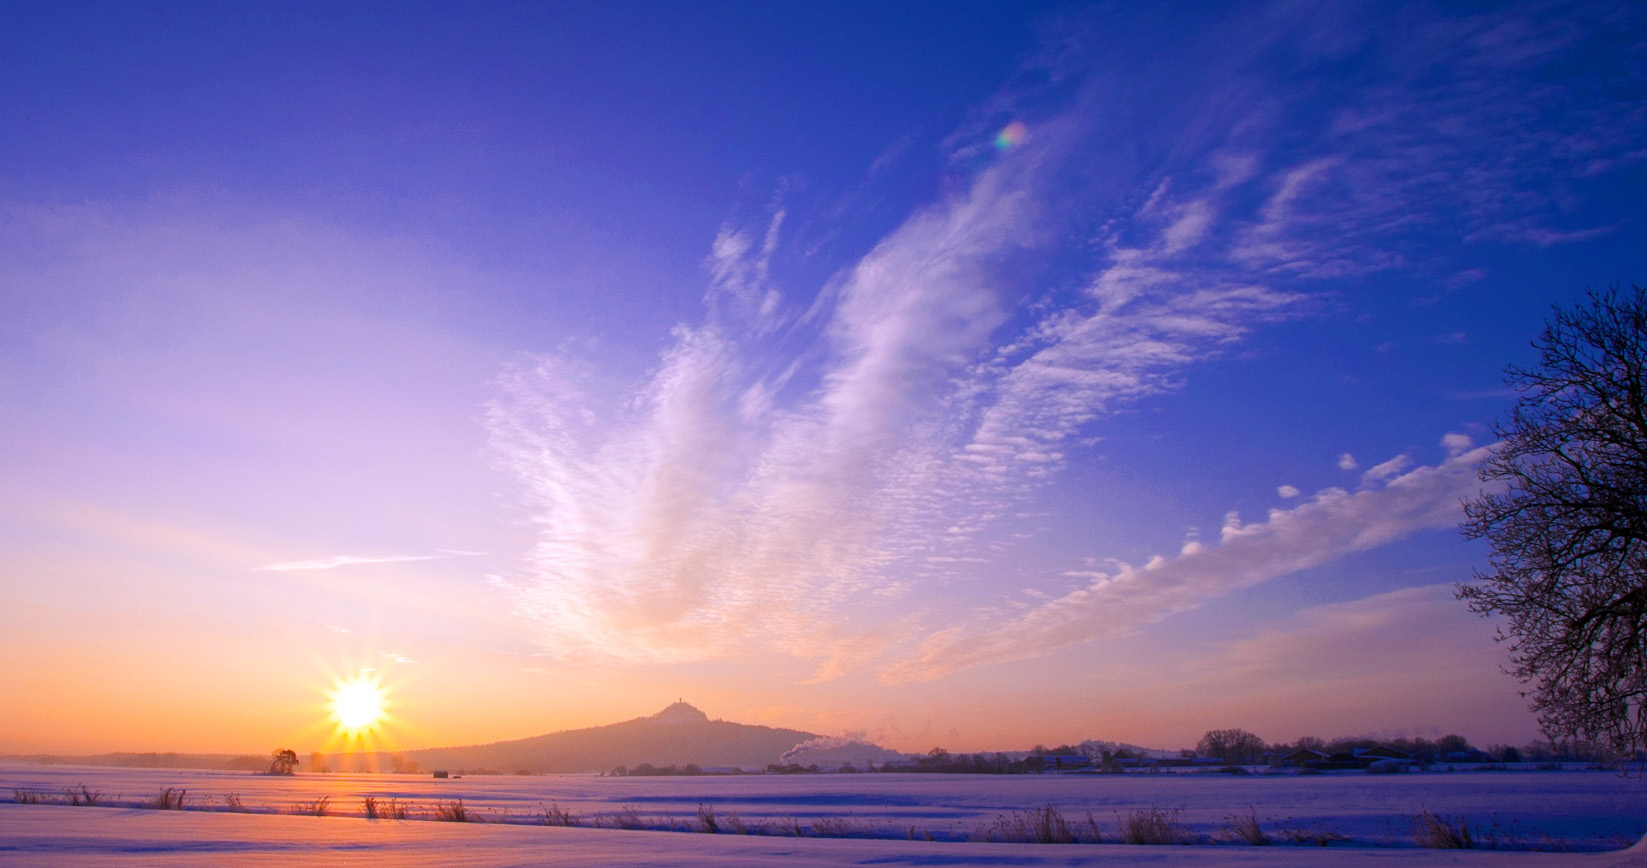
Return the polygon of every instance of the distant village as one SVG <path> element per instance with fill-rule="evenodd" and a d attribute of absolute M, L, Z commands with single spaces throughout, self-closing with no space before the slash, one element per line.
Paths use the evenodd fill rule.
<path fill-rule="evenodd" d="M 808 757 L 749 770 L 737 767 L 706 768 L 693 765 L 616 767 L 607 774 L 621 776 L 666 776 L 712 774 L 919 773 L 982 774 L 1043 774 L 1047 773 L 1108 774 L 1145 773 L 1309 774 L 1336 772 L 1398 773 L 1408 771 L 1513 768 L 1558 769 L 1570 764 L 1593 765 L 1609 759 L 1595 746 L 1579 743 L 1535 742 L 1523 747 L 1496 744 L 1484 749 L 1476 748 L 1460 735 L 1447 735 L 1436 740 L 1399 738 L 1387 740 L 1303 738 L 1292 744 L 1269 744 L 1242 730 L 1210 731 L 1193 750 L 1163 751 L 1096 740 L 1050 748 L 1039 745 L 1028 751 L 960 753 L 934 748 L 926 754 L 856 761 L 840 758 L 841 748 L 834 748 L 828 762 L 807 762 Z"/>

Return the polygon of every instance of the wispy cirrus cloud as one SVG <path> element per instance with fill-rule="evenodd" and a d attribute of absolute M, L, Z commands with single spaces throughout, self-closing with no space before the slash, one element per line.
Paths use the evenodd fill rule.
<path fill-rule="evenodd" d="M 1331 306 L 1342 278 L 1409 266 L 1409 232 L 1516 237 L 1522 226 L 1567 231 L 1540 191 L 1551 168 L 1571 168 L 1578 152 L 1553 139 L 1477 173 L 1468 197 L 1447 195 L 1448 173 L 1482 164 L 1481 154 L 1522 134 L 1515 85 L 1585 40 L 1546 44 L 1513 26 L 1515 9 L 1480 17 L 1436 16 L 1414 7 L 1430 42 L 1478 47 L 1425 54 L 1420 72 L 1405 72 L 1402 41 L 1305 40 L 1323 64 L 1359 51 L 1375 57 L 1366 75 L 1308 88 L 1277 58 L 1296 49 L 1283 34 L 1334 32 L 1334 21 L 1290 21 L 1207 72 L 1209 85 L 1116 134 L 1106 125 L 1129 114 L 1103 64 L 1138 59 L 1132 51 L 1070 53 L 1055 78 L 1059 109 L 1016 92 L 990 101 L 969 131 L 1032 114 L 1022 145 L 997 153 L 974 133 L 951 140 L 950 192 L 916 211 L 807 299 L 775 288 L 794 207 L 774 207 L 761 228 L 722 227 L 706 262 L 711 277 L 703 321 L 677 327 L 643 382 L 611 384 L 592 364 L 563 354 L 532 357 L 504 371 L 486 417 L 499 465 L 523 485 L 538 538 L 521 569 L 499 578 L 550 654 L 644 661 L 700 660 L 755 646 L 817 660 L 821 678 L 884 659 L 914 635 L 929 636 L 915 656 L 891 664 L 891 678 L 922 678 L 1112 635 L 1244 587 L 1454 521 L 1481 452 L 1452 441 L 1445 463 L 1412 469 L 1404 456 L 1371 468 L 1355 493 L 1333 490 L 1169 559 L 1107 575 L 1075 592 L 1032 605 L 1006 630 L 925 627 L 957 577 L 987 581 L 1037 536 L 1038 498 L 1087 455 L 1107 415 L 1174 389 L 1200 365 L 1242 346 L 1256 330 Z M 1540 112 L 1571 98 L 1583 118 L 1605 109 L 1606 95 L 1577 84 L 1534 96 Z M 1176 143 L 1158 160 L 1107 159 L 1123 143 L 1157 137 Z M 1141 62 L 1179 70 L 1199 68 L 1168 51 Z M 1509 44 L 1527 57 L 1520 68 L 1490 63 Z M 1099 602 L 1122 611 L 1107 628 L 1094 611 Z M 1613 136 L 1602 150 L 1627 151 L 1631 139 Z M 1270 19 L 1311 17 L 1274 7 Z M 1361 469 L 1347 452 L 1338 467 Z"/>
<path fill-rule="evenodd" d="M 655 373 L 625 404 L 607 401 L 588 385 L 589 369 L 572 360 L 544 357 L 508 370 L 488 417 L 502 465 L 523 482 L 539 513 L 539 538 L 528 575 L 501 579 L 550 650 L 563 655 L 600 654 L 635 660 L 691 660 L 723 654 L 747 639 L 820 660 L 820 675 L 830 675 L 879 656 L 912 629 L 890 602 L 959 567 L 987 566 L 1000 556 L 977 546 L 979 536 L 1057 476 L 1081 427 L 1118 407 L 1173 387 L 1173 374 L 1236 343 L 1254 326 L 1284 315 L 1302 296 L 1230 277 L 1179 259 L 1202 241 L 1217 212 L 1213 199 L 1157 196 L 1137 216 L 1136 244 L 1109 237 L 1087 286 L 1072 298 L 1014 313 L 1027 294 L 1010 266 L 1028 252 L 1043 253 L 1054 236 L 1042 211 L 1052 167 L 1068 146 L 1071 126 L 1051 123 L 1030 147 L 981 172 L 966 192 L 913 215 L 822 293 L 819 360 L 776 356 L 714 304 L 704 325 L 678 328 Z M 712 263 L 717 281 L 746 287 L 770 254 L 771 238 L 759 252 L 722 232 Z"/>
<path fill-rule="evenodd" d="M 1036 168 L 1026 161 L 987 171 L 968 194 L 918 214 L 837 279 L 824 328 L 827 362 L 806 372 L 812 383 L 803 389 L 789 384 L 795 362 L 780 360 L 775 374 L 761 369 L 760 347 L 739 338 L 720 315 L 697 327 L 678 328 L 657 372 L 626 402 L 599 408 L 576 363 L 546 358 L 508 371 L 488 419 L 504 465 L 521 479 L 543 511 L 531 578 L 507 582 L 548 648 L 567 655 L 591 651 L 631 659 L 695 659 L 720 653 L 751 634 L 791 651 L 834 657 L 874 645 L 875 629 L 827 630 L 817 616 L 857 595 L 889 590 L 874 580 L 877 570 L 899 556 L 899 527 L 910 523 L 944 442 L 937 427 L 954 380 L 1005 318 L 989 269 L 993 260 L 1034 242 L 1034 213 L 1020 177 Z"/>
<path fill-rule="evenodd" d="M 723 225 L 714 240 L 706 264 L 712 279 L 706 301 L 712 309 L 727 309 L 727 316 L 742 319 L 764 332 L 775 326 L 782 298 L 781 293 L 771 283 L 771 259 L 778 245 L 786 212 L 782 207 L 775 207 L 758 243 L 752 232 L 730 225 Z"/>

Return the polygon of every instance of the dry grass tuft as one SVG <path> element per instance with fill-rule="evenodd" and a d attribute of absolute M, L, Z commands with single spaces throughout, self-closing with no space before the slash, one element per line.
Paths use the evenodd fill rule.
<path fill-rule="evenodd" d="M 384 799 L 379 797 L 365 796 L 363 800 L 364 815 L 368 819 L 387 819 L 404 820 L 408 818 L 409 808 L 408 803 L 403 803 L 397 798 Z"/>
<path fill-rule="evenodd" d="M 223 797 L 226 811 L 233 812 L 247 812 L 243 804 L 239 795 L 235 793 L 230 793 Z"/>
<path fill-rule="evenodd" d="M 745 821 L 737 812 L 732 811 L 723 816 L 722 822 L 726 829 L 735 834 L 748 835 L 763 835 L 767 831 L 764 823 L 757 821 L 753 822 Z"/>
<path fill-rule="evenodd" d="M 631 806 L 626 806 L 613 814 L 612 819 L 613 823 L 616 828 L 627 830 L 635 830 L 643 828 L 641 820 L 636 809 Z"/>
<path fill-rule="evenodd" d="M 295 814 L 317 816 L 326 816 L 329 811 L 330 795 L 317 797 L 312 800 L 295 804 L 291 811 Z"/>
<path fill-rule="evenodd" d="M 1249 813 L 1245 815 L 1234 814 L 1227 817 L 1228 824 L 1219 837 L 1223 839 L 1255 846 L 1267 846 L 1273 842 L 1262 829 L 1256 817 L 1255 808 L 1249 805 Z"/>
<path fill-rule="evenodd" d="M 1162 809 L 1152 805 L 1146 809 L 1133 809 L 1124 814 L 1117 813 L 1118 835 L 1122 843 L 1141 845 L 1172 845 L 1197 843 L 1197 837 L 1178 820 L 1179 811 Z"/>
<path fill-rule="evenodd" d="M 97 806 L 103 801 L 102 793 L 98 791 L 92 791 L 82 783 L 77 791 L 73 789 L 64 791 L 69 803 L 73 806 Z"/>
<path fill-rule="evenodd" d="M 455 822 L 471 822 L 473 818 L 461 799 L 451 801 L 437 800 L 433 808 L 433 819 L 438 821 Z"/>
<path fill-rule="evenodd" d="M 1451 817 L 1432 813 L 1421 807 L 1421 813 L 1411 818 L 1414 825 L 1413 840 L 1419 847 L 1441 849 L 1474 849 L 1476 845 L 1473 834 L 1466 820 L 1461 817 L 1456 820 L 1456 825 Z"/>
<path fill-rule="evenodd" d="M 1049 803 L 1041 808 L 998 816 L 994 822 L 976 829 L 971 836 L 971 840 L 1028 843 L 1100 843 L 1104 838 L 1094 816 L 1089 811 L 1084 822 L 1080 820 L 1071 821 Z"/>
<path fill-rule="evenodd" d="M 579 825 L 579 821 L 575 815 L 558 807 L 558 802 L 551 801 L 550 805 L 544 809 L 544 825 L 570 827 Z"/>
<path fill-rule="evenodd" d="M 146 807 L 158 810 L 183 810 L 186 790 L 170 787 L 166 787 L 147 803 Z"/>
<path fill-rule="evenodd" d="M 705 833 L 714 834 L 720 831 L 719 825 L 716 814 L 712 806 L 707 806 L 700 802 L 697 808 L 698 831 Z"/>
<path fill-rule="evenodd" d="M 364 813 L 367 819 L 385 819 L 404 820 L 408 818 L 410 804 L 402 802 L 397 798 L 384 799 L 380 797 L 366 796 L 363 800 Z"/>
<path fill-rule="evenodd" d="M 14 788 L 14 802 L 18 804 L 41 804 L 41 797 L 39 793 L 21 788 Z"/>

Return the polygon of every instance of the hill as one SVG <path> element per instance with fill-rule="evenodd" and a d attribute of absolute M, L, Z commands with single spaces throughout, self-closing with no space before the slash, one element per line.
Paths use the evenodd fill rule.
<path fill-rule="evenodd" d="M 621 765 L 631 767 L 646 763 L 656 766 L 740 767 L 749 770 L 763 769 L 800 744 L 819 738 L 815 733 L 709 719 L 700 709 L 679 701 L 656 714 L 618 723 L 488 744 L 409 751 L 405 755 L 426 769 L 520 771 L 536 773 L 568 773 L 606 771 Z"/>

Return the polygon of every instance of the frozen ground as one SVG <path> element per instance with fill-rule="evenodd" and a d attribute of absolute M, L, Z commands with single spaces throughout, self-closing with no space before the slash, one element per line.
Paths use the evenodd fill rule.
<path fill-rule="evenodd" d="M 0 865 L 397 864 L 554 865 L 558 864 L 1041 865 L 1098 864 L 1184 866 L 1332 865 L 1635 866 L 1647 867 L 1647 848 L 1616 852 L 1647 830 L 1647 783 L 1602 772 L 1508 772 L 1322 776 L 1010 776 L 870 775 L 676 778 L 484 777 L 438 780 L 422 776 L 336 774 L 277 778 L 229 772 L 0 765 L 0 801 L 20 790 L 54 801 L 84 784 L 112 808 L 0 803 Z M 1216 837 L 1232 814 L 1253 810 L 1268 834 L 1292 828 L 1335 832 L 1349 839 L 1326 850 L 1316 847 L 1061 845 L 979 843 L 960 840 L 998 816 L 1050 804 L 1073 819 L 1091 813 L 1112 841 L 1117 815 L 1152 805 L 1174 811 L 1191 832 Z M 1423 809 L 1466 819 L 1483 833 L 1496 828 L 1523 844 L 1588 849 L 1588 853 L 1426 851 L 1413 846 L 1410 817 Z M 629 813 L 651 827 L 697 827 L 700 804 L 724 821 L 734 813 L 747 825 L 767 825 L 768 836 L 529 826 L 551 803 L 587 824 Z M 480 819 L 508 821 L 470 824 L 359 819 L 366 795 L 412 804 L 414 818 L 459 798 Z M 813 829 L 830 825 L 847 834 L 872 834 L 893 840 L 778 837 L 779 827 Z M 185 811 L 133 810 L 167 787 L 187 789 Z M 292 816 L 293 806 L 329 795 L 332 817 Z M 902 840 L 911 827 L 939 838 L 936 842 Z M 231 794 L 252 814 L 227 812 Z"/>
<path fill-rule="evenodd" d="M 500 868 L 535 866 L 785 866 L 789 868 L 824 868 L 828 866 L 1015 866 L 1021 868 L 1086 865 L 1149 868 L 1287 868 L 1326 865 L 1354 868 L 1438 868 L 1443 865 L 1488 868 L 1647 868 L 1647 847 L 1608 853 L 1557 853 L 1282 847 L 993 844 L 765 837 L 527 826 L 380 821 L 353 818 L 187 812 L 0 804 L 0 865 L 28 868 L 71 865 L 92 868 L 310 865 Z"/>

